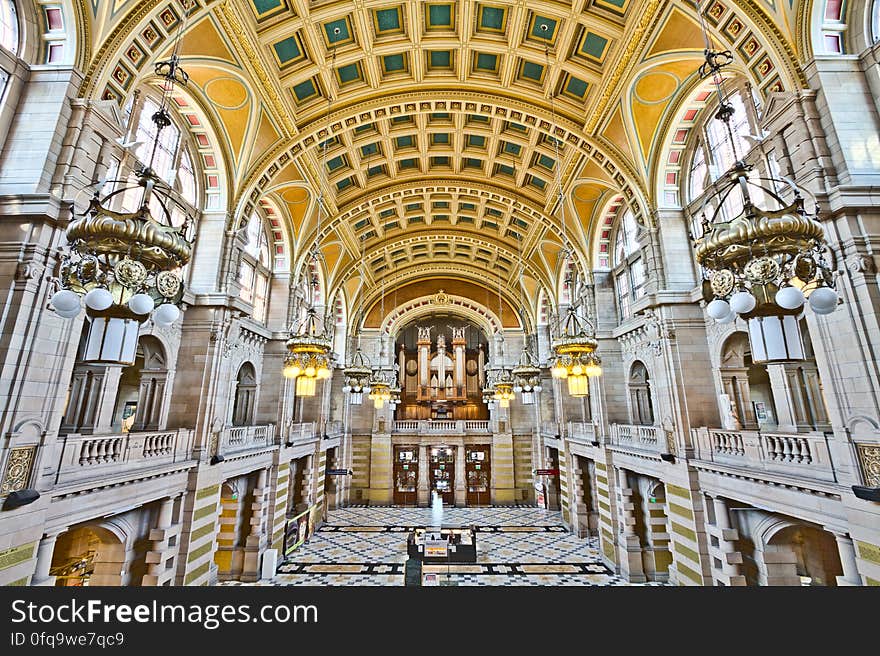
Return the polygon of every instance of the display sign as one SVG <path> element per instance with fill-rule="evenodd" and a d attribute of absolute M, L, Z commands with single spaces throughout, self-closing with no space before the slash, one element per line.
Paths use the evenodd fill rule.
<path fill-rule="evenodd" d="M 559 469 L 537 469 L 532 471 L 534 474 L 540 476 L 559 476 Z"/>
<path fill-rule="evenodd" d="M 294 550 L 311 537 L 321 516 L 321 507 L 317 504 L 293 518 L 287 520 L 285 527 L 283 551 L 283 555 L 286 557 L 292 554 Z"/>
<path fill-rule="evenodd" d="M 448 550 L 449 544 L 447 540 L 426 540 L 424 554 L 426 558 L 446 558 L 448 555 Z"/>
<path fill-rule="evenodd" d="M 352 475 L 353 471 L 349 469 L 328 469 L 326 472 L 327 475 L 333 476 L 337 476 Z"/>
<path fill-rule="evenodd" d="M 543 509 L 547 509 L 546 497 L 545 490 L 545 484 L 537 482 L 534 485 L 535 490 L 536 504 L 539 508 Z"/>

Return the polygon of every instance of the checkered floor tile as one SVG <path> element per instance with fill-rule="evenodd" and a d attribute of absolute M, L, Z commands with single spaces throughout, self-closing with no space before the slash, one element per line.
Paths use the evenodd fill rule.
<path fill-rule="evenodd" d="M 529 507 L 494 507 L 490 508 L 444 508 L 442 526 L 473 526 L 477 534 L 477 564 L 426 565 L 423 571 L 437 574 L 441 585 L 468 586 L 617 586 L 628 584 L 604 565 L 599 556 L 597 538 L 581 539 L 570 533 L 562 524 L 560 513 Z M 330 511 L 326 523 L 279 567 L 275 578 L 256 585 L 376 586 L 380 585 L 403 586 L 407 534 L 415 527 L 432 525 L 431 509 L 392 507 L 354 507 Z"/>

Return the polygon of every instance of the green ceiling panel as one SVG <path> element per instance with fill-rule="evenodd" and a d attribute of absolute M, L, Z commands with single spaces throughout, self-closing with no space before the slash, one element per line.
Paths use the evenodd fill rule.
<path fill-rule="evenodd" d="M 581 52 L 595 59 L 601 59 L 603 55 L 608 42 L 606 38 L 602 37 L 591 32 L 587 32 L 581 46 Z"/>
<path fill-rule="evenodd" d="M 399 8 L 393 8 L 374 11 L 377 32 L 380 33 L 392 32 L 401 30 L 401 13 Z"/>

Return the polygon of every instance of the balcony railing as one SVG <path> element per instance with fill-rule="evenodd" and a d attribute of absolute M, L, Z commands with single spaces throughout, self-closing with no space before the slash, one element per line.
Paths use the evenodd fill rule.
<path fill-rule="evenodd" d="M 732 431 L 703 428 L 691 430 L 698 458 L 722 464 L 769 472 L 833 482 L 836 478 L 831 460 L 825 433 L 781 433 L 750 431 Z"/>
<path fill-rule="evenodd" d="M 265 425 L 237 426 L 224 428 L 221 435 L 220 444 L 220 452 L 225 456 L 251 450 L 263 448 L 273 445 L 275 428 L 274 423 Z"/>
<path fill-rule="evenodd" d="M 665 430 L 659 426 L 622 424 L 611 424 L 609 430 L 610 445 L 627 449 L 632 449 L 654 453 L 663 453 L 668 452 Z"/>
<path fill-rule="evenodd" d="M 596 436 L 595 426 L 593 424 L 584 422 L 568 422 L 567 427 L 566 436 L 569 440 L 580 443 L 589 444 L 598 439 Z"/>
<path fill-rule="evenodd" d="M 186 429 L 100 435 L 68 434 L 64 439 L 56 486 L 60 487 L 102 479 L 129 477 L 146 470 L 180 462 L 192 461 L 193 431 Z"/>
<path fill-rule="evenodd" d="M 287 442 L 296 445 L 311 442 L 316 439 L 316 424 L 313 422 L 301 423 L 290 424 L 288 428 L 287 438 Z"/>
<path fill-rule="evenodd" d="M 486 420 L 400 420 L 393 423 L 392 432 L 398 434 L 416 434 L 420 435 L 429 434 L 460 435 L 475 434 L 486 434 L 491 432 L 490 422 Z"/>

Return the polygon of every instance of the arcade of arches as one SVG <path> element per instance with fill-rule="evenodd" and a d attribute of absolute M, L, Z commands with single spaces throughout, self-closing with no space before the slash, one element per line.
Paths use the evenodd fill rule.
<path fill-rule="evenodd" d="M 445 521 L 477 526 L 479 560 L 459 582 L 496 582 L 499 553 L 518 553 L 504 584 L 557 581 L 699 585 L 880 585 L 880 432 L 880 258 L 880 9 L 872 0 L 368 0 L 356 3 L 332 0 L 0 0 L 0 518 L 0 585 L 191 585 L 258 581 L 273 554 L 280 555 L 277 581 L 358 584 L 380 570 L 362 562 L 376 545 L 385 583 L 402 585 L 406 543 L 390 529 L 374 539 L 357 527 L 425 525 L 433 492 L 445 503 Z M 840 307 L 832 314 L 800 316 L 806 358 L 768 364 L 753 355 L 744 321 L 718 322 L 708 316 L 691 239 L 726 172 L 741 157 L 761 176 L 793 179 L 819 203 Z M 87 319 L 64 319 L 48 301 L 58 288 L 66 226 L 96 181 L 127 178 L 157 141 L 153 167 L 197 217 L 180 316 L 170 325 L 142 322 L 133 366 L 96 366 L 85 360 Z M 593 323 L 604 372 L 577 398 L 549 372 L 554 326 L 574 303 Z M 332 371 L 308 397 L 282 376 L 288 336 L 307 300 L 332 328 Z M 723 77 L 735 118 L 728 133 L 713 119 L 719 101 L 698 71 L 704 60 L 700 13 L 713 46 L 733 55 Z M 381 405 L 343 387 L 355 351 L 399 381 L 399 400 Z M 540 369 L 538 389 L 503 402 L 485 396 L 488 372 L 516 366 L 527 345 Z M 339 531 L 374 545 L 312 577 L 303 555 L 339 554 Z M 189 81 L 165 91 L 154 67 L 176 49 Z M 171 125 L 158 133 L 149 119 L 170 92 Z M 743 209 L 724 203 L 719 215 L 731 219 Z"/>

